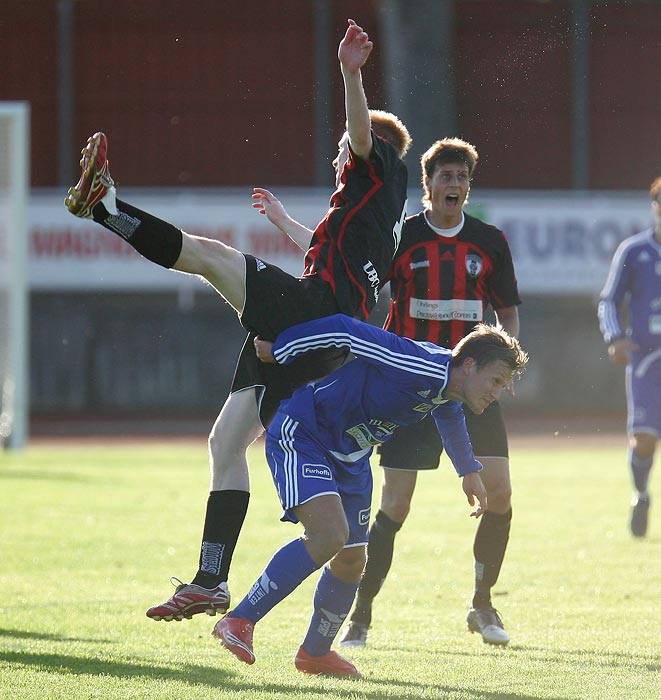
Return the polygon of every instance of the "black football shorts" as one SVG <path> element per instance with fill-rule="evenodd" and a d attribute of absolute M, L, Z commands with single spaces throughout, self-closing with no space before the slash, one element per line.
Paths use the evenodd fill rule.
<path fill-rule="evenodd" d="M 296 324 L 338 313 L 336 302 L 329 285 L 317 278 L 296 278 L 277 267 L 246 254 L 246 301 L 241 320 L 242 324 L 250 333 L 245 342 L 237 363 L 231 389 L 231 393 L 254 387 L 259 407 L 260 420 L 265 428 L 270 423 L 281 400 L 289 398 L 295 388 L 308 382 L 325 376 L 344 363 L 348 353 L 343 349 L 332 348 L 307 353 L 289 365 L 263 363 L 257 359 L 253 343 L 255 334 L 272 341 L 280 332 Z"/>
<path fill-rule="evenodd" d="M 297 278 L 272 265 L 245 253 L 246 267 L 246 285 L 244 310 L 240 318 L 242 325 L 250 332 L 272 341 L 284 330 L 299 323 L 338 313 L 338 309 L 332 291 L 327 283 L 317 277 Z"/>
<path fill-rule="evenodd" d="M 437 469 L 443 447 L 434 418 L 430 415 L 418 423 L 398 428 L 390 439 L 379 447 L 380 466 L 398 469 L 419 471 Z M 508 441 L 501 408 L 499 402 L 494 402 L 480 415 L 475 414 L 464 405 L 467 428 L 476 457 L 501 457 L 508 458 Z"/>

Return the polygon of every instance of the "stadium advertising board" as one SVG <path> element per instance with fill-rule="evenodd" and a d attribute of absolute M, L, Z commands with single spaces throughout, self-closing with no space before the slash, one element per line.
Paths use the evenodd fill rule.
<path fill-rule="evenodd" d="M 614 250 L 624 238 L 651 225 L 648 199 L 643 195 L 626 195 L 619 193 L 576 195 L 569 193 L 489 193 L 476 191 L 471 194 L 471 212 L 505 230 L 512 249 L 521 293 L 597 295 L 604 282 Z M 65 211 L 60 193 L 33 193 L 29 210 L 29 279 L 32 290 L 108 290 L 131 289 L 166 290 L 205 290 L 203 283 L 192 276 L 174 274 L 144 261 L 119 237 L 90 221 L 77 219 Z M 273 263 L 294 274 L 302 271 L 302 252 L 251 207 L 251 190 L 241 191 L 194 192 L 180 191 L 122 191 L 124 199 L 181 227 L 190 233 L 213 237 Z M 277 194 L 295 219 L 311 227 L 324 216 L 328 205 L 327 194 L 314 190 L 277 190 Z M 409 199 L 410 214 L 419 209 L 419 192 L 412 192 Z"/>

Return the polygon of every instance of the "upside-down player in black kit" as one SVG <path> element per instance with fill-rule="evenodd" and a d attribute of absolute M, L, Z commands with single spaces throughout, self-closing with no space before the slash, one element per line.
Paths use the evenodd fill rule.
<path fill-rule="evenodd" d="M 109 172 L 106 136 L 97 132 L 83 150 L 81 177 L 64 202 L 75 216 L 92 219 L 121 236 L 146 258 L 167 268 L 203 276 L 239 314 L 243 325 L 251 333 L 271 340 L 291 325 L 339 312 L 363 319 L 367 317 L 384 282 L 400 238 L 405 215 L 408 175 L 402 159 L 411 142 L 407 129 L 393 114 L 368 109 L 360 72 L 372 49 L 372 43 L 361 27 L 351 20 L 337 52 L 345 86 L 346 132 L 339 143 L 339 153 L 334 162 L 337 188 L 331 199 L 329 212 L 317 227 L 305 259 L 305 273 L 298 279 L 271 265 L 214 240 L 193 236 L 116 198 L 115 186 Z M 344 355 L 333 350 L 297 364 L 292 370 L 260 364 L 255 357 L 252 334 L 243 346 L 231 392 L 210 434 L 211 482 L 198 571 L 190 584 L 181 584 L 170 600 L 147 611 L 147 615 L 156 620 L 184 619 L 201 612 L 225 612 L 229 606 L 228 574 L 231 557 L 248 507 L 249 481 L 245 450 L 265 429 L 281 399 L 288 396 L 296 385 L 327 374 L 344 361 Z M 267 191 L 256 189 L 257 206 L 268 197 Z"/>

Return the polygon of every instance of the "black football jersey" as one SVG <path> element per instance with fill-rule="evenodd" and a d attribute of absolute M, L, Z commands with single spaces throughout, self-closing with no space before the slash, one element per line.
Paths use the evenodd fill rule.
<path fill-rule="evenodd" d="M 331 197 L 329 212 L 316 228 L 309 249 L 306 254 L 304 276 L 318 276 L 329 284 L 336 298 L 339 312 L 365 320 L 376 303 L 379 290 L 384 284 L 398 246 L 406 213 L 407 184 L 407 169 L 390 143 L 372 133 L 373 148 L 367 161 L 351 154 L 342 174 L 341 184 Z"/>
<path fill-rule="evenodd" d="M 400 335 L 417 340 L 426 340 L 451 349 L 483 319 L 487 305 L 496 310 L 521 304 L 510 250 L 505 235 L 497 228 L 465 213 L 464 226 L 456 236 L 447 238 L 436 233 L 426 222 L 425 216 L 422 212 L 407 219 L 403 229 L 401 242 L 393 264 L 390 277 L 391 301 L 385 328 Z"/>

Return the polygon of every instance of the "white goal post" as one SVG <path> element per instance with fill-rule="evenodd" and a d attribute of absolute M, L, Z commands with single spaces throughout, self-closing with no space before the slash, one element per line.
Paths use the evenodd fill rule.
<path fill-rule="evenodd" d="M 28 380 L 28 314 L 29 294 L 27 278 L 27 207 L 29 191 L 29 104 L 22 102 L 0 102 L 0 446 L 11 449 L 19 449 L 25 446 L 28 436 L 29 393 Z"/>

